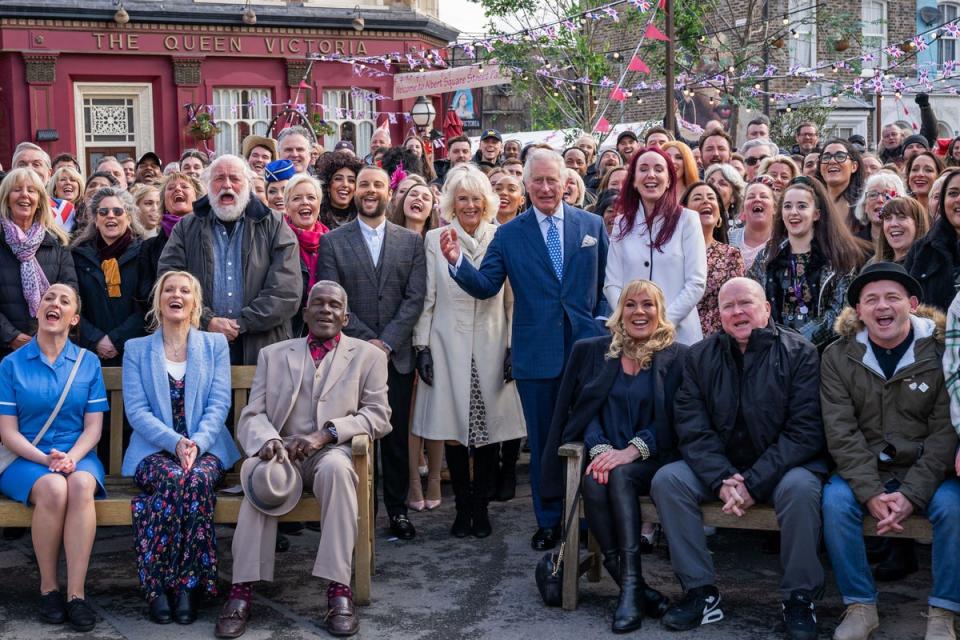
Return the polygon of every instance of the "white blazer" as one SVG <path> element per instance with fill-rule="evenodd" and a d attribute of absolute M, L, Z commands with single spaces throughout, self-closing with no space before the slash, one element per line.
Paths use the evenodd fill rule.
<path fill-rule="evenodd" d="M 612 310 L 616 308 L 624 285 L 635 279 L 653 280 L 662 290 L 667 304 L 666 314 L 668 319 L 675 324 L 677 331 L 676 342 L 689 346 L 703 338 L 697 306 L 705 290 L 707 273 L 706 250 L 698 214 L 690 209 L 683 209 L 673 236 L 658 251 L 652 245 L 663 224 L 662 217 L 655 220 L 651 229 L 647 228 L 641 203 L 634 227 L 625 237 L 618 237 L 620 216 L 615 220 L 609 246 L 605 273 L 604 294 Z"/>

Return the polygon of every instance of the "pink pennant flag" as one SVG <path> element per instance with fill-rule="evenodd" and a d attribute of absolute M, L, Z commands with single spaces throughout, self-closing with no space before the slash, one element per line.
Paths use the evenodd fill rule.
<path fill-rule="evenodd" d="M 622 88 L 616 86 L 611 92 L 609 98 L 613 101 L 623 101 L 626 99 L 626 95 Z"/>
<path fill-rule="evenodd" d="M 303 80 L 301 80 L 298 86 L 298 88 L 307 89 L 309 89 L 308 90 L 312 88 L 308 83 Z"/>
<path fill-rule="evenodd" d="M 666 6 L 666 0 L 659 0 L 658 6 L 661 10 L 665 10 Z"/>
<path fill-rule="evenodd" d="M 601 116 L 594 129 L 595 132 L 602 133 L 607 133 L 611 130 L 611 126 L 609 122 L 606 118 Z"/>
<path fill-rule="evenodd" d="M 662 31 L 652 24 L 648 24 L 647 29 L 646 27 L 645 37 L 649 39 L 665 41 L 669 41 L 669 39 Z"/>
<path fill-rule="evenodd" d="M 650 69 L 646 63 L 637 57 L 633 56 L 628 66 L 628 70 L 636 72 L 646 73 L 648 74 L 650 73 Z"/>

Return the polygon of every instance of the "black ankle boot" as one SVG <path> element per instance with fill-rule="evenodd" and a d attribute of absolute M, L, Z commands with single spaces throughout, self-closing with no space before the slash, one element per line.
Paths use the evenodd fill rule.
<path fill-rule="evenodd" d="M 643 606 L 644 614 L 651 618 L 658 619 L 663 617 L 669 608 L 670 604 L 669 599 L 659 591 L 648 586 L 641 576 Z"/>
<path fill-rule="evenodd" d="M 182 592 L 178 595 L 172 617 L 175 622 L 182 625 L 188 625 L 193 623 L 196 619 L 196 609 L 194 601 L 194 597 L 192 591 L 187 590 Z"/>
<path fill-rule="evenodd" d="M 149 602 L 149 619 L 156 624 L 167 624 L 173 621 L 169 599 L 166 593 L 162 593 Z"/>
<path fill-rule="evenodd" d="M 643 608 L 643 581 L 641 575 L 641 561 L 639 552 L 624 552 L 620 553 L 620 561 L 621 589 L 617 608 L 615 612 L 612 627 L 613 633 L 626 633 L 641 628 L 644 613 Z"/>

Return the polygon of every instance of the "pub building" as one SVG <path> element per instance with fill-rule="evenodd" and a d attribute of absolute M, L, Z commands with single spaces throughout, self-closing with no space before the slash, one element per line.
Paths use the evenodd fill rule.
<path fill-rule="evenodd" d="M 320 113 L 333 132 L 320 139 L 328 150 L 341 138 L 352 140 L 361 155 L 366 152 L 374 127 L 387 121 L 396 144 L 414 126 L 407 116 L 417 99 L 393 100 L 393 73 L 409 71 L 408 52 L 416 61 L 456 40 L 457 32 L 438 20 L 438 0 L 284 0 L 1 0 L 0 5 L 0 161 L 7 169 L 16 143 L 32 140 L 53 155 L 63 152 L 74 153 L 88 176 L 101 156 L 137 157 L 155 150 L 165 163 L 176 160 L 185 148 L 240 154 L 242 138 L 250 133 L 263 134 L 285 104 L 303 104 L 308 116 Z M 328 59 L 376 57 L 397 54 L 387 71 L 380 64 L 353 64 Z M 208 112 L 220 131 L 214 135 L 199 129 L 191 116 Z M 436 113 L 442 113 L 442 96 L 431 97 Z"/>

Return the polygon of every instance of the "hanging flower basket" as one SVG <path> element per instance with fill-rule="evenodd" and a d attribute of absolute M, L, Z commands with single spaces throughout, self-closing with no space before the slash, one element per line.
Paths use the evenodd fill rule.
<path fill-rule="evenodd" d="M 206 113 L 198 113 L 189 123 L 187 129 L 188 133 L 198 141 L 204 141 L 212 139 L 220 132 L 220 129 L 212 118 L 210 114 Z"/>
<path fill-rule="evenodd" d="M 323 119 L 320 113 L 313 113 L 310 118 L 310 124 L 317 138 L 320 139 L 326 136 L 335 135 L 337 132 L 337 128 Z"/>
<path fill-rule="evenodd" d="M 842 38 L 834 41 L 834 49 L 838 52 L 844 52 L 850 48 L 850 41 L 846 38 Z"/>

